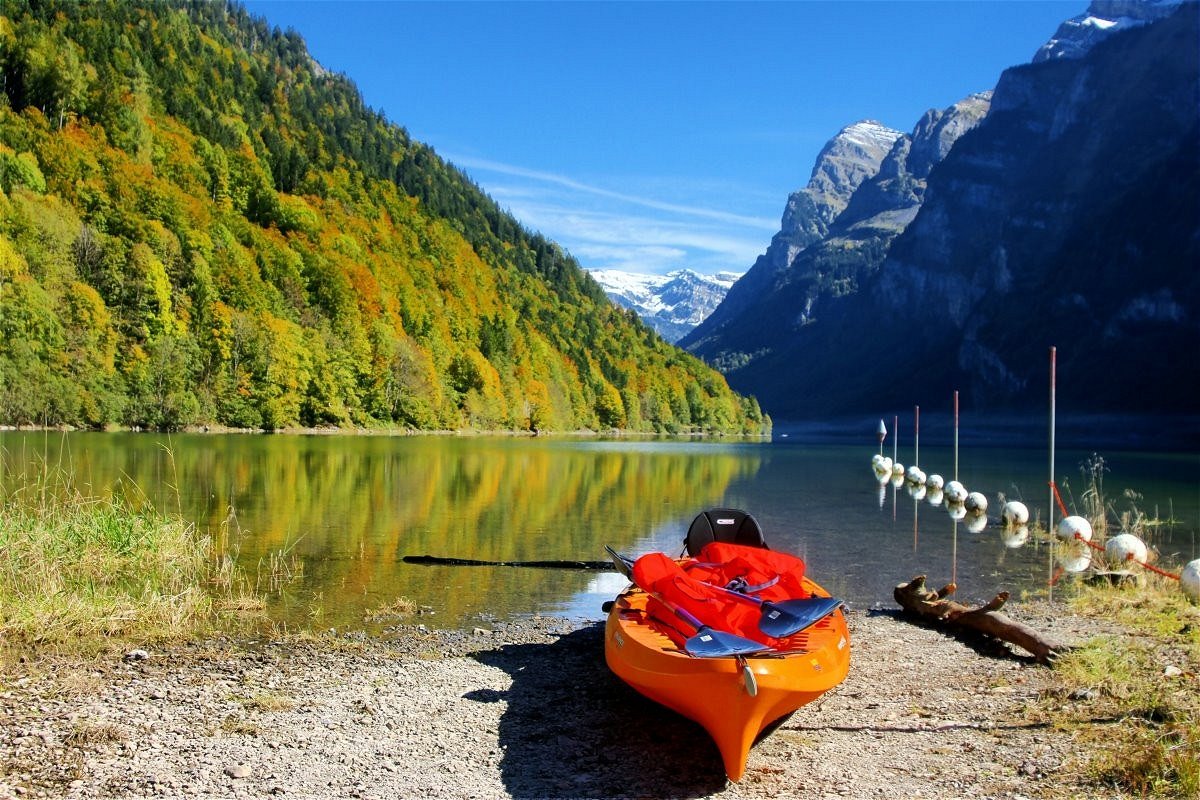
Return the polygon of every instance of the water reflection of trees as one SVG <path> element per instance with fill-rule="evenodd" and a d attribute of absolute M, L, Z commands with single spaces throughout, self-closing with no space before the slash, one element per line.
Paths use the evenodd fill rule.
<path fill-rule="evenodd" d="M 69 462 L 96 492 L 121 482 L 137 485 L 156 506 L 169 511 L 180 510 L 202 530 L 211 532 L 250 569 L 273 552 L 286 550 L 304 563 L 303 595 L 320 596 L 326 609 L 383 602 L 403 594 L 425 602 L 434 597 L 444 613 L 454 616 L 484 599 L 497 612 L 520 610 L 533 597 L 578 592 L 589 576 L 541 570 L 448 570 L 402 564 L 402 555 L 426 553 L 493 560 L 602 559 L 603 545 L 625 546 L 654 528 L 721 500 L 732 480 L 756 473 L 761 459 L 753 449 L 668 445 L 597 446 L 592 442 L 445 437 L 253 436 L 177 436 L 170 439 L 118 434 L 72 434 Z"/>

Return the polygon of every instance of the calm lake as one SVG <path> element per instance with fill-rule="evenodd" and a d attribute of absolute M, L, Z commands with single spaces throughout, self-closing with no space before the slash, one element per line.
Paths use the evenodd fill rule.
<path fill-rule="evenodd" d="M 655 549 L 677 554 L 689 521 L 706 507 L 729 506 L 746 509 L 760 521 L 771 547 L 801 554 L 812 577 L 856 608 L 891 602 L 892 586 L 925 572 L 933 585 L 957 580 L 963 601 L 984 600 L 999 590 L 1045 592 L 1052 567 L 1045 541 L 1005 542 L 998 520 L 1002 495 L 1028 504 L 1032 518 L 1047 518 L 1048 449 L 973 445 L 959 448 L 958 480 L 988 497 L 990 522 L 979 532 L 901 486 L 878 485 L 869 463 L 879 448 L 872 425 L 857 444 L 778 435 L 774 442 L 740 443 L 548 438 L 346 435 L 177 435 L 6 431 L 0 434 L 5 492 L 21 485 L 20 471 L 63 467 L 85 494 L 101 495 L 115 490 L 145 494 L 160 510 L 183 514 L 265 586 L 273 555 L 285 554 L 302 574 L 271 595 L 269 614 L 292 628 L 372 629 L 365 617 L 403 596 L 432 611 L 420 620 L 431 627 L 460 627 L 536 613 L 600 619 L 600 606 L 624 584 L 614 573 L 505 567 L 449 567 L 403 564 L 404 555 L 431 555 L 492 560 L 603 560 L 605 543 L 631 556 Z M 1173 570 L 1200 554 L 1200 458 L 1194 453 L 1099 451 L 1105 460 L 1104 490 L 1116 514 L 1135 507 L 1151 517 L 1175 521 L 1157 528 L 1150 540 Z M 1069 507 L 1086 488 L 1080 467 L 1093 451 L 1058 449 L 1055 471 Z M 921 445 L 919 463 L 926 472 L 954 477 L 953 448 Z M 911 443 L 897 452 L 903 464 L 912 461 Z"/>

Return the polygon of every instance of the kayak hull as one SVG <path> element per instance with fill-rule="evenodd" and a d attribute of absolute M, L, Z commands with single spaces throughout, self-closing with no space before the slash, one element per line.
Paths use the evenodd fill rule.
<path fill-rule="evenodd" d="M 647 614 L 648 594 L 631 585 L 615 600 L 606 621 L 605 654 L 609 668 L 626 683 L 646 697 L 702 725 L 715 742 L 721 754 L 727 776 L 734 782 L 742 778 L 750 749 L 764 729 L 840 684 L 848 673 L 850 656 L 849 635 L 843 611 L 838 609 L 808 629 L 789 638 L 787 652 L 741 657 L 698 658 L 687 655 L 667 633 L 664 623 Z M 808 589 L 818 596 L 828 596 L 818 585 L 805 579 Z"/>

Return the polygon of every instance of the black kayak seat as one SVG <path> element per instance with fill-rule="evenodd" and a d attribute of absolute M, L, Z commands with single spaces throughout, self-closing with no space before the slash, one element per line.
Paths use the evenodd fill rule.
<path fill-rule="evenodd" d="M 753 516 L 742 510 L 725 508 L 715 508 L 701 513 L 691 523 L 685 541 L 685 547 L 688 555 L 695 557 L 706 544 L 715 541 L 768 549 L 760 526 Z"/>

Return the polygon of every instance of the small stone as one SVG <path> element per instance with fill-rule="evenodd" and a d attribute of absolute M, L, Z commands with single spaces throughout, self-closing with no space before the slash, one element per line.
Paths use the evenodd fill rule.
<path fill-rule="evenodd" d="M 236 764 L 225 768 L 224 773 L 231 778 L 238 779 L 249 777 L 252 772 L 251 768 L 245 764 Z"/>
<path fill-rule="evenodd" d="M 124 655 L 123 660 L 127 662 L 143 661 L 149 659 L 150 655 L 145 649 L 135 649 L 128 652 Z"/>
<path fill-rule="evenodd" d="M 1164 669 L 1163 676 L 1169 678 L 1180 677 L 1184 672 L 1179 668 L 1173 665 L 1167 665 Z"/>

